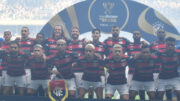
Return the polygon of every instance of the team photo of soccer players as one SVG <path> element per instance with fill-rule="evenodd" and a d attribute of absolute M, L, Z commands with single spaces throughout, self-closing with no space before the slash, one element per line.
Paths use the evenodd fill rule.
<path fill-rule="evenodd" d="M 166 30 L 160 28 L 155 32 L 158 40 L 151 43 L 142 40 L 140 31 L 136 30 L 132 32 L 133 43 L 124 37 L 121 37 L 120 26 L 113 26 L 111 30 L 111 36 L 106 39 L 102 42 L 100 40 L 102 31 L 97 28 L 91 31 L 92 41 L 87 38 L 80 39 L 80 29 L 76 26 L 72 27 L 70 35 L 71 39 L 67 39 L 63 30 L 63 25 L 55 25 L 50 37 L 46 39 L 44 33 L 37 33 L 35 38 L 30 38 L 30 32 L 28 27 L 24 26 L 21 30 L 21 36 L 16 38 L 15 40 L 12 40 L 12 35 L 10 30 L 4 31 L 3 35 L 4 41 L 0 42 L 0 95 L 4 95 L 6 96 L 10 95 L 17 96 L 15 95 L 28 96 L 42 96 L 47 97 L 49 94 L 49 82 L 53 81 L 64 80 L 68 93 L 67 97 L 73 99 L 78 98 L 83 99 L 87 98 L 92 99 L 113 99 L 115 92 L 120 95 L 119 99 L 126 100 L 136 100 L 138 95 L 140 100 L 161 100 L 165 99 L 172 100 L 172 95 L 176 96 L 177 100 L 180 100 L 180 76 L 177 69 L 180 67 L 180 50 L 176 48 L 176 39 L 172 37 L 166 37 Z M 53 93 L 57 94 L 57 92 L 50 89 Z M 58 85 L 57 83 L 52 86 Z"/>

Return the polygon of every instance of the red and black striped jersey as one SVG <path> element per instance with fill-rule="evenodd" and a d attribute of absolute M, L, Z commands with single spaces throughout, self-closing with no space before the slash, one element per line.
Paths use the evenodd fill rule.
<path fill-rule="evenodd" d="M 102 59 L 104 59 L 105 52 L 104 54 L 105 50 L 105 44 L 102 42 L 97 42 L 91 41 L 93 42 L 89 42 L 95 46 L 95 52 L 101 55 Z"/>
<path fill-rule="evenodd" d="M 154 41 L 151 45 L 151 52 L 156 54 L 157 52 L 161 50 L 166 48 L 166 46 L 165 41 L 161 42 L 157 41 Z"/>
<path fill-rule="evenodd" d="M 76 61 L 78 57 L 76 53 L 72 53 L 71 51 L 66 51 L 65 54 L 59 53 L 59 52 L 50 56 L 48 60 L 48 63 L 52 69 L 54 66 L 55 66 L 60 73 L 60 75 L 57 75 L 57 77 L 62 78 L 61 76 L 63 76 L 64 79 L 70 79 L 74 77 L 72 69 L 72 63 Z"/>
<path fill-rule="evenodd" d="M 107 83 L 113 85 L 118 85 L 127 83 L 126 80 L 127 82 L 125 74 L 126 66 L 128 66 L 128 62 L 129 60 L 128 56 L 124 55 L 122 55 L 122 58 L 118 61 L 112 58 L 112 56 L 106 58 L 105 61 L 105 65 L 109 74 L 109 76 L 107 80 Z"/>
<path fill-rule="evenodd" d="M 68 50 L 78 54 L 78 56 L 82 56 L 80 55 L 84 54 L 84 46 L 85 48 L 83 41 L 83 40 L 74 41 L 72 40 L 70 41 L 69 42 L 67 48 Z"/>
<path fill-rule="evenodd" d="M 110 37 L 104 41 L 105 45 L 105 52 L 106 56 L 110 56 L 111 52 L 112 54 L 112 49 L 115 44 L 120 44 L 123 48 L 123 49 L 124 54 L 127 50 L 127 46 L 129 45 L 130 41 L 127 39 L 123 37 L 119 37 L 118 40 L 114 40 L 112 39 L 114 38 Z"/>
<path fill-rule="evenodd" d="M 77 66 L 82 68 L 83 74 L 83 75 L 82 79 L 86 81 L 95 82 L 99 82 L 100 80 L 100 76 L 103 75 L 104 75 L 104 64 L 103 60 L 99 59 L 99 57 L 95 56 L 94 55 L 94 59 L 90 60 L 87 59 L 86 56 L 81 56 L 77 62 Z"/>
<path fill-rule="evenodd" d="M 35 39 L 29 38 L 26 40 L 20 40 L 19 45 L 20 43 L 20 50 L 24 52 L 26 54 L 30 55 L 33 50 L 34 40 Z"/>
<path fill-rule="evenodd" d="M 163 50 L 159 50 L 161 51 L 157 53 L 158 57 L 159 62 L 160 60 L 161 66 L 161 71 L 159 77 L 161 79 L 168 79 L 172 78 L 177 77 L 179 76 L 178 72 L 178 68 L 180 65 L 180 50 L 175 49 L 173 53 L 170 55 L 167 53 L 165 49 Z"/>
<path fill-rule="evenodd" d="M 0 53 L 0 57 L 5 63 L 6 61 L 7 67 L 7 74 L 11 76 L 20 76 L 25 74 L 25 69 L 24 71 L 26 63 L 28 58 L 27 55 L 26 56 L 23 52 L 19 52 L 18 55 L 15 55 L 9 52 L 1 51 Z"/>
<path fill-rule="evenodd" d="M 47 55 L 51 55 L 57 53 L 58 52 L 56 48 L 57 44 L 56 46 L 57 43 L 56 42 L 60 39 L 48 38 L 45 42 L 45 43 L 47 47 Z M 65 40 L 67 43 L 68 40 L 66 38 L 62 37 L 63 38 L 59 38 Z"/>
<path fill-rule="evenodd" d="M 144 60 L 144 59 L 137 56 L 136 56 L 130 60 L 129 65 L 129 74 L 133 74 L 133 80 L 142 81 L 153 81 L 153 73 L 159 73 L 160 71 L 160 64 L 157 58 L 157 56 L 153 55 L 152 55 L 148 58 L 150 59 Z"/>
<path fill-rule="evenodd" d="M 10 42 L 6 42 L 4 41 L 0 43 L 0 51 L 5 51 L 9 49 L 10 47 Z"/>
<path fill-rule="evenodd" d="M 142 45 L 147 44 L 143 41 L 142 41 L 138 43 L 132 43 L 132 42 L 127 46 L 127 50 L 128 56 L 133 56 L 139 53 L 140 53 Z"/>
<path fill-rule="evenodd" d="M 8 51 L 10 47 L 10 42 L 7 42 L 3 41 L 0 45 L 0 51 Z M 0 67 L 4 70 L 6 70 L 7 69 L 7 65 L 4 61 L 3 62 L 1 58 L 0 60 L 1 62 L 1 66 Z"/>
<path fill-rule="evenodd" d="M 31 79 L 34 80 L 45 80 L 50 79 L 50 73 L 48 72 L 49 68 L 48 70 L 48 66 L 46 62 L 46 61 L 38 59 L 38 60 L 34 58 L 34 55 L 31 55 L 28 59 L 27 65 L 26 66 L 31 69 Z"/>
<path fill-rule="evenodd" d="M 52 38 L 48 38 L 46 42 L 46 44 L 48 48 L 48 55 L 50 55 L 56 53 L 57 53 L 56 45 L 57 47 L 56 42 L 58 40 L 56 40 Z"/>

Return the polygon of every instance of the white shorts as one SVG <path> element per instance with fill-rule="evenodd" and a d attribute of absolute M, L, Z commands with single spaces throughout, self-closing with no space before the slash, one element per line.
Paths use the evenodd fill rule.
<path fill-rule="evenodd" d="M 158 91 L 164 91 L 169 88 L 171 87 L 175 89 L 173 90 L 180 90 L 180 77 L 174 77 L 176 78 L 168 79 L 159 79 L 158 86 Z"/>
<path fill-rule="evenodd" d="M 106 94 L 109 94 L 114 95 L 114 94 L 116 90 L 120 93 L 118 94 L 129 94 L 129 89 L 127 84 L 118 85 L 114 85 L 108 84 L 106 86 Z"/>
<path fill-rule="evenodd" d="M 91 82 L 83 80 L 82 81 L 79 87 L 83 88 L 87 90 L 91 87 L 93 87 L 95 89 L 99 87 L 103 87 L 101 82 Z"/>
<path fill-rule="evenodd" d="M 26 86 L 28 87 L 30 85 L 31 81 L 31 70 L 29 69 L 25 69 L 25 74 L 26 72 L 25 76 L 26 80 Z"/>
<path fill-rule="evenodd" d="M 73 78 L 71 79 L 65 79 L 65 82 L 66 80 L 68 90 L 76 90 L 76 88 L 75 79 Z M 55 80 L 62 80 L 60 79 L 56 77 Z"/>
<path fill-rule="evenodd" d="M 82 79 L 83 73 L 81 72 L 77 72 L 79 73 L 74 73 L 75 77 L 76 88 L 77 87 L 78 89 L 81 83 L 82 83 Z"/>
<path fill-rule="evenodd" d="M 4 85 L 5 79 L 7 76 L 7 70 L 3 70 L 2 73 L 2 77 L 0 83 L 1 81 L 2 87 Z"/>
<path fill-rule="evenodd" d="M 155 87 L 156 89 L 154 81 L 148 81 L 144 82 L 142 81 L 138 81 L 132 80 L 132 81 L 131 85 L 130 90 L 133 90 L 138 91 L 143 89 L 147 91 L 155 91 Z"/>
<path fill-rule="evenodd" d="M 5 80 L 4 85 L 5 86 L 12 86 L 16 85 L 18 87 L 26 87 L 26 84 L 25 75 L 21 76 L 17 76 L 13 77 L 8 75 L 6 76 L 4 82 Z"/>
<path fill-rule="evenodd" d="M 37 90 L 41 85 L 44 90 L 47 88 L 48 88 L 48 82 L 51 80 L 31 80 L 30 85 L 29 84 L 27 88 L 30 88 L 36 90 Z"/>

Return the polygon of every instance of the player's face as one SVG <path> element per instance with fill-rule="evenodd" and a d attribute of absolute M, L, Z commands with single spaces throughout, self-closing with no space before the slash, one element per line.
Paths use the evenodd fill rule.
<path fill-rule="evenodd" d="M 175 42 L 171 41 L 167 41 L 166 44 L 166 50 L 169 51 L 174 51 L 175 47 Z"/>
<path fill-rule="evenodd" d="M 141 50 L 141 54 L 140 52 L 142 58 L 146 59 L 150 57 L 151 53 L 150 54 L 150 49 L 149 48 L 145 48 Z"/>
<path fill-rule="evenodd" d="M 10 47 L 10 53 L 15 53 L 19 52 L 19 48 L 17 44 L 11 44 Z"/>
<path fill-rule="evenodd" d="M 66 49 L 66 42 L 62 41 L 58 42 L 57 43 L 57 49 L 60 51 L 65 51 Z"/>
<path fill-rule="evenodd" d="M 62 36 L 62 27 L 60 26 L 55 26 L 54 31 L 54 35 L 55 39 L 57 39 Z"/>
<path fill-rule="evenodd" d="M 6 31 L 5 33 L 4 31 L 4 36 L 3 36 L 6 41 L 10 41 L 10 40 L 12 36 L 10 31 Z"/>
<path fill-rule="evenodd" d="M 39 34 L 37 34 L 36 39 L 36 40 L 39 44 L 43 42 L 44 38 L 43 35 Z"/>
<path fill-rule="evenodd" d="M 100 36 L 101 36 L 99 31 L 94 31 L 94 33 L 92 33 L 92 36 L 93 40 L 99 40 Z"/>
<path fill-rule="evenodd" d="M 74 39 L 78 39 L 79 37 L 79 33 L 80 35 L 79 29 L 75 28 L 73 28 L 71 32 L 73 40 Z"/>
<path fill-rule="evenodd" d="M 21 37 L 24 38 L 28 38 L 29 34 L 29 32 L 28 28 L 22 28 L 21 33 Z"/>
<path fill-rule="evenodd" d="M 119 36 L 120 30 L 118 27 L 114 27 L 116 28 L 112 28 L 112 36 L 115 37 L 115 38 Z"/>
<path fill-rule="evenodd" d="M 87 58 L 89 58 L 93 57 L 94 53 L 94 49 L 91 47 L 86 47 L 85 50 L 85 54 Z"/>
<path fill-rule="evenodd" d="M 42 49 L 38 47 L 35 47 L 33 51 L 34 55 L 34 56 L 38 57 L 42 56 Z"/>
<path fill-rule="evenodd" d="M 141 35 L 140 32 L 136 32 L 136 30 L 133 34 L 133 37 L 134 41 L 139 40 L 141 39 Z"/>
<path fill-rule="evenodd" d="M 159 30 L 158 29 L 157 34 L 158 39 L 165 39 L 166 34 L 165 31 L 161 30 Z"/>
<path fill-rule="evenodd" d="M 121 57 L 122 53 L 123 53 L 122 48 L 114 48 L 112 52 L 113 56 L 117 58 Z"/>

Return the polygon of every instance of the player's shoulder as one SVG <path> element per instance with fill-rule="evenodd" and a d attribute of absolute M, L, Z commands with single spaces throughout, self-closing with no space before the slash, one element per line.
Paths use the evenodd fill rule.
<path fill-rule="evenodd" d="M 105 43 L 110 40 L 112 40 L 112 37 L 108 37 L 108 38 L 104 40 L 104 44 Z"/>

